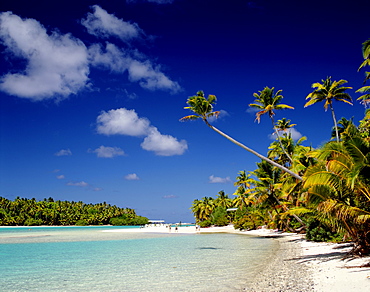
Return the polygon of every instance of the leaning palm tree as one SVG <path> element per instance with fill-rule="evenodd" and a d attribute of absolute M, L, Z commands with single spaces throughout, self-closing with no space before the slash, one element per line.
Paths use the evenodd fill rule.
<path fill-rule="evenodd" d="M 347 93 L 345 91 L 353 87 L 347 87 L 341 86 L 347 82 L 346 80 L 332 81 L 330 76 L 325 79 L 326 80 L 322 80 L 322 83 L 313 83 L 311 88 L 316 88 L 314 91 L 307 95 L 306 99 L 309 99 L 304 106 L 305 107 L 309 106 L 316 103 L 324 101 L 324 106 L 325 112 L 329 106 L 331 112 L 334 123 L 334 127 L 336 132 L 336 139 L 339 143 L 339 137 L 337 123 L 333 106 L 333 100 L 341 101 L 346 103 L 352 105 L 352 100 L 351 96 Z"/>
<path fill-rule="evenodd" d="M 211 123 L 207 120 L 211 117 L 218 117 L 220 111 L 213 111 L 213 106 L 216 101 L 216 95 L 209 95 L 207 99 L 205 97 L 203 91 L 199 91 L 196 95 L 188 98 L 187 103 L 189 106 L 184 108 L 190 110 L 195 114 L 186 116 L 180 119 L 180 121 L 195 120 L 200 118 L 204 121 L 207 126 L 233 143 L 255 155 L 261 159 L 286 172 L 297 179 L 302 181 L 302 177 L 291 171 L 287 168 L 281 165 L 262 155 L 241 143 L 229 136 L 210 124 Z"/>
<path fill-rule="evenodd" d="M 274 87 L 270 88 L 266 86 L 263 90 L 258 93 L 254 93 L 253 96 L 256 98 L 254 103 L 248 105 L 255 108 L 261 110 L 256 113 L 256 119 L 259 124 L 261 115 L 268 114 L 270 118 L 276 135 L 281 147 L 283 151 L 292 164 L 292 159 L 283 146 L 281 142 L 281 138 L 274 121 L 275 110 L 286 109 L 293 109 L 295 108 L 285 104 L 280 103 L 283 98 L 283 95 L 281 95 L 282 90 L 278 90 L 275 94 L 274 91 Z"/>

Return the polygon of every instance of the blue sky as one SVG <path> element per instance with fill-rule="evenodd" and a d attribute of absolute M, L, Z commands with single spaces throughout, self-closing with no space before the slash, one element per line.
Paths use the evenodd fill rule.
<path fill-rule="evenodd" d="M 349 91 L 354 100 L 354 106 L 334 103 L 337 119 L 354 117 L 355 124 L 363 118 L 364 107 L 357 102 L 355 90 L 362 86 L 365 72 L 356 72 L 362 61 L 361 44 L 369 38 L 368 1 L 283 1 L 267 0 L 245 1 L 168 0 L 72 1 L 27 1 L 13 0 L 0 3 L 0 196 L 13 199 L 17 196 L 39 199 L 48 198 L 96 203 L 105 201 L 116 206 L 133 208 L 141 215 L 170 222 L 192 222 L 193 217 L 189 209 L 193 200 L 208 196 L 215 197 L 221 189 L 231 196 L 235 189 L 232 183 L 240 170 L 255 170 L 257 158 L 234 145 L 208 128 L 200 121 L 181 123 L 178 119 L 189 114 L 184 108 L 187 98 L 200 90 L 218 96 L 216 110 L 222 110 L 222 115 L 213 125 L 262 154 L 266 154 L 272 131 L 270 119 L 263 117 L 260 124 L 256 123 L 254 113 L 248 110 L 248 104 L 254 102 L 253 94 L 268 86 L 283 90 L 283 101 L 296 109 L 277 112 L 275 119 L 288 118 L 296 125 L 295 132 L 308 138 L 304 144 L 316 147 L 329 140 L 333 123 L 330 113 L 325 112 L 321 104 L 303 108 L 307 94 L 311 92 L 311 84 L 329 76 L 335 80 L 344 79 L 355 89 Z"/>

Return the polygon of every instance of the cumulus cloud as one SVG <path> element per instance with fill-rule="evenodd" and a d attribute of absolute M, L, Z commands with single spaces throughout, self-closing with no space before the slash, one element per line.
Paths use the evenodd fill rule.
<path fill-rule="evenodd" d="M 140 179 L 136 173 L 131 173 L 133 174 L 129 174 L 124 177 L 125 180 L 140 180 Z"/>
<path fill-rule="evenodd" d="M 230 178 L 230 177 L 223 178 L 214 176 L 215 175 L 211 175 L 209 178 L 209 183 L 232 183 L 231 179 Z"/>
<path fill-rule="evenodd" d="M 68 156 L 72 155 L 72 153 L 70 149 L 63 149 L 59 151 L 54 154 L 56 156 Z"/>
<path fill-rule="evenodd" d="M 179 92 L 181 89 L 180 85 L 167 77 L 161 70 L 161 66 L 155 65 L 141 54 L 137 52 L 133 55 L 128 50 L 124 51 L 113 44 L 107 43 L 104 49 L 100 44 L 93 44 L 89 49 L 90 63 L 94 66 L 109 70 L 115 73 L 122 73 L 127 72 L 129 80 L 132 82 L 138 82 L 141 87 L 150 90 L 169 90 L 174 93 Z"/>
<path fill-rule="evenodd" d="M 98 37 L 103 38 L 107 38 L 111 36 L 117 37 L 123 41 L 130 41 L 135 38 L 137 38 L 144 33 L 143 32 L 136 23 L 130 23 L 118 18 L 114 15 L 109 13 L 98 5 L 94 5 L 92 8 L 94 12 L 92 13 L 88 13 L 87 18 L 81 21 L 82 25 L 86 27 L 88 32 L 89 33 Z"/>
<path fill-rule="evenodd" d="M 25 67 L 16 71 L 10 72 L 0 77 L 0 90 L 10 95 L 37 101 L 48 99 L 61 100 L 92 86 L 89 80 L 90 66 L 110 71 L 117 74 L 127 73 L 129 81 L 137 83 L 143 88 L 150 90 L 167 90 L 174 94 L 182 89 L 179 84 L 173 81 L 162 72 L 162 68 L 136 49 L 128 48 L 122 49 L 108 42 L 104 47 L 100 44 L 96 43 L 87 48 L 83 42 L 69 34 L 63 34 L 56 30 L 51 32 L 47 31 L 44 26 L 34 19 L 23 19 L 9 12 L 2 12 L 0 16 L 0 40 L 7 49 L 5 52 L 11 57 L 25 61 Z M 95 4 L 93 8 L 94 12 L 88 14 L 86 18 L 82 20 L 82 24 L 87 28 L 88 32 L 98 37 L 105 38 L 112 36 L 116 37 L 128 44 L 134 39 L 145 35 L 137 24 L 123 21 Z"/>
<path fill-rule="evenodd" d="M 297 140 L 301 138 L 302 136 L 302 135 L 299 131 L 294 128 L 290 128 L 286 130 L 285 129 L 285 134 L 286 133 L 290 134 L 293 140 Z M 277 138 L 275 133 L 274 133 L 269 136 L 271 140 L 276 140 Z M 281 137 L 283 134 L 283 133 L 279 133 Z"/>
<path fill-rule="evenodd" d="M 89 149 L 88 152 L 95 153 L 97 154 L 97 157 L 102 158 L 112 158 L 117 156 L 121 156 L 125 155 L 124 151 L 120 148 L 118 147 L 107 147 L 102 145 L 98 148 L 94 150 Z"/>
<path fill-rule="evenodd" d="M 184 140 L 178 141 L 175 137 L 168 135 L 163 135 L 154 127 L 152 127 L 150 132 L 148 136 L 144 140 L 141 144 L 141 146 L 144 150 L 151 151 L 155 152 L 155 154 L 161 156 L 166 156 L 181 155 L 188 149 L 187 142 Z"/>
<path fill-rule="evenodd" d="M 159 132 L 157 128 L 151 125 L 148 119 L 139 117 L 134 110 L 128 110 L 124 108 L 113 110 L 107 112 L 103 111 L 97 118 L 97 132 L 100 134 L 109 135 L 113 135 L 117 134 L 140 137 L 141 136 L 146 136 L 144 140 L 141 144 L 141 147 L 145 150 L 155 152 L 156 155 L 165 156 L 181 155 L 188 149 L 187 142 L 184 140 L 178 141 L 175 137 L 168 135 L 164 135 Z"/>
<path fill-rule="evenodd" d="M 107 112 L 103 111 L 97 118 L 97 131 L 99 134 L 110 135 L 116 135 L 116 134 L 132 136 L 143 136 L 149 134 L 150 122 L 145 118 L 139 118 L 135 110 L 128 110 L 125 108 L 119 108 L 121 109 L 111 110 Z"/>
<path fill-rule="evenodd" d="M 17 73 L 9 73 L 1 77 L 0 82 L 0 89 L 8 94 L 37 101 L 56 97 L 60 99 L 65 98 L 71 94 L 75 94 L 87 86 L 89 70 L 88 57 L 87 49 L 83 43 L 69 34 L 61 34 L 55 31 L 49 35 L 45 28 L 37 21 L 33 19 L 21 19 L 20 17 L 9 12 L 4 12 L 0 14 L 0 38 L 3 44 L 7 47 L 7 51 L 11 56 L 26 60 L 26 67 L 24 71 Z"/>
<path fill-rule="evenodd" d="M 88 187 L 89 185 L 89 184 L 83 181 L 79 182 L 69 182 L 68 181 L 67 186 L 71 186 L 84 187 Z"/>

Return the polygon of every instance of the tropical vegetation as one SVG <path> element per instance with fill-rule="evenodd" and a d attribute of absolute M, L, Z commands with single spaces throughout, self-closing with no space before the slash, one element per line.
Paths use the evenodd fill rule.
<path fill-rule="evenodd" d="M 216 198 L 208 197 L 194 200 L 191 209 L 198 224 L 205 226 L 233 223 L 236 229 L 254 229 L 263 225 L 281 230 L 306 233 L 306 239 L 318 241 L 350 241 L 354 243 L 353 254 L 362 255 L 370 253 L 370 109 L 366 109 L 370 101 L 370 87 L 365 85 L 370 77 L 370 73 L 366 71 L 364 85 L 355 92 L 364 93 L 358 100 L 365 106 L 364 118 L 356 125 L 353 119 L 342 118 L 338 121 L 334 113 L 333 100 L 352 105 L 352 98 L 347 91 L 353 88 L 345 86 L 346 80 L 333 81 L 330 77 L 312 84 L 314 91 L 307 95 L 304 107 L 323 101 L 325 110 L 330 109 L 334 124 L 329 141 L 316 149 L 302 144 L 307 138 L 303 137 L 297 141 L 293 139 L 290 130 L 294 125 L 289 119 L 284 118 L 275 122 L 273 118 L 277 109 L 293 109 L 289 106 L 281 104 L 281 90 L 274 92 L 274 88 L 265 87 L 262 91 L 254 94 L 255 102 L 249 105 L 259 109 L 256 115 L 258 121 L 263 114 L 268 114 L 272 121 L 272 126 L 277 139 L 270 144 L 266 157 L 258 153 L 230 137 L 212 125 L 208 118 L 218 116 L 219 112 L 213 110 L 217 97 L 211 94 L 206 99 L 202 90 L 187 100 L 187 108 L 194 113 L 180 120 L 191 120 L 200 118 L 212 129 L 237 145 L 258 156 L 261 160 L 254 170 L 243 170 L 238 173 L 235 184 L 236 189 L 231 198 L 222 191 Z M 370 65 L 370 39 L 362 46 L 364 61 L 358 70 Z"/>
<path fill-rule="evenodd" d="M 148 223 L 148 218 L 136 215 L 135 210 L 127 208 L 120 208 L 114 205 L 107 204 L 106 202 L 95 204 L 86 204 L 81 201 L 77 202 L 71 201 L 55 201 L 51 197 L 38 202 L 35 198 L 30 199 L 17 197 L 14 201 L 0 197 L 0 226 L 28 226 L 51 225 L 105 225 L 109 224 L 116 225 L 142 225 Z"/>

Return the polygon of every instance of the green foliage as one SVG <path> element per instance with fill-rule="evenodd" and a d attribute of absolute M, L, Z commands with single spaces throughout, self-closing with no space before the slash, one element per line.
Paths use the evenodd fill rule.
<path fill-rule="evenodd" d="M 133 209 L 125 209 L 110 205 L 105 202 L 96 204 L 86 204 L 82 202 L 56 201 L 51 197 L 42 201 L 36 201 L 36 199 L 30 199 L 17 197 L 14 201 L 0 197 L 0 226 L 26 226 L 49 225 L 104 225 L 109 224 L 110 218 L 118 217 L 125 214 L 131 216 L 132 222 L 136 224 L 143 224 L 140 222 L 147 222 L 147 218 L 141 217 L 136 215 Z"/>
<path fill-rule="evenodd" d="M 342 233 L 333 232 L 330 228 L 321 222 L 314 218 L 310 218 L 309 223 L 307 225 L 306 235 L 306 239 L 310 241 L 321 242 L 335 242 L 342 241 L 343 235 Z"/>
<path fill-rule="evenodd" d="M 205 220 L 200 222 L 199 223 L 198 225 L 203 228 L 212 226 L 212 222 L 209 220 Z"/>
<path fill-rule="evenodd" d="M 42 220 L 40 219 L 29 218 L 25 220 L 24 225 L 25 226 L 38 226 L 42 224 Z"/>
<path fill-rule="evenodd" d="M 219 206 L 214 211 L 211 216 L 212 220 L 212 224 L 216 226 L 225 226 L 229 224 L 229 219 L 228 221 L 227 215 L 226 208 Z"/>
<path fill-rule="evenodd" d="M 77 226 L 88 226 L 89 225 L 87 221 L 84 219 L 79 219 L 81 220 L 76 220 L 78 221 L 74 224 Z"/>
<path fill-rule="evenodd" d="M 140 216 L 127 214 L 123 214 L 123 215 L 113 218 L 110 219 L 110 224 L 111 224 L 115 226 L 131 226 L 144 225 L 149 223 L 148 218 Z"/>

